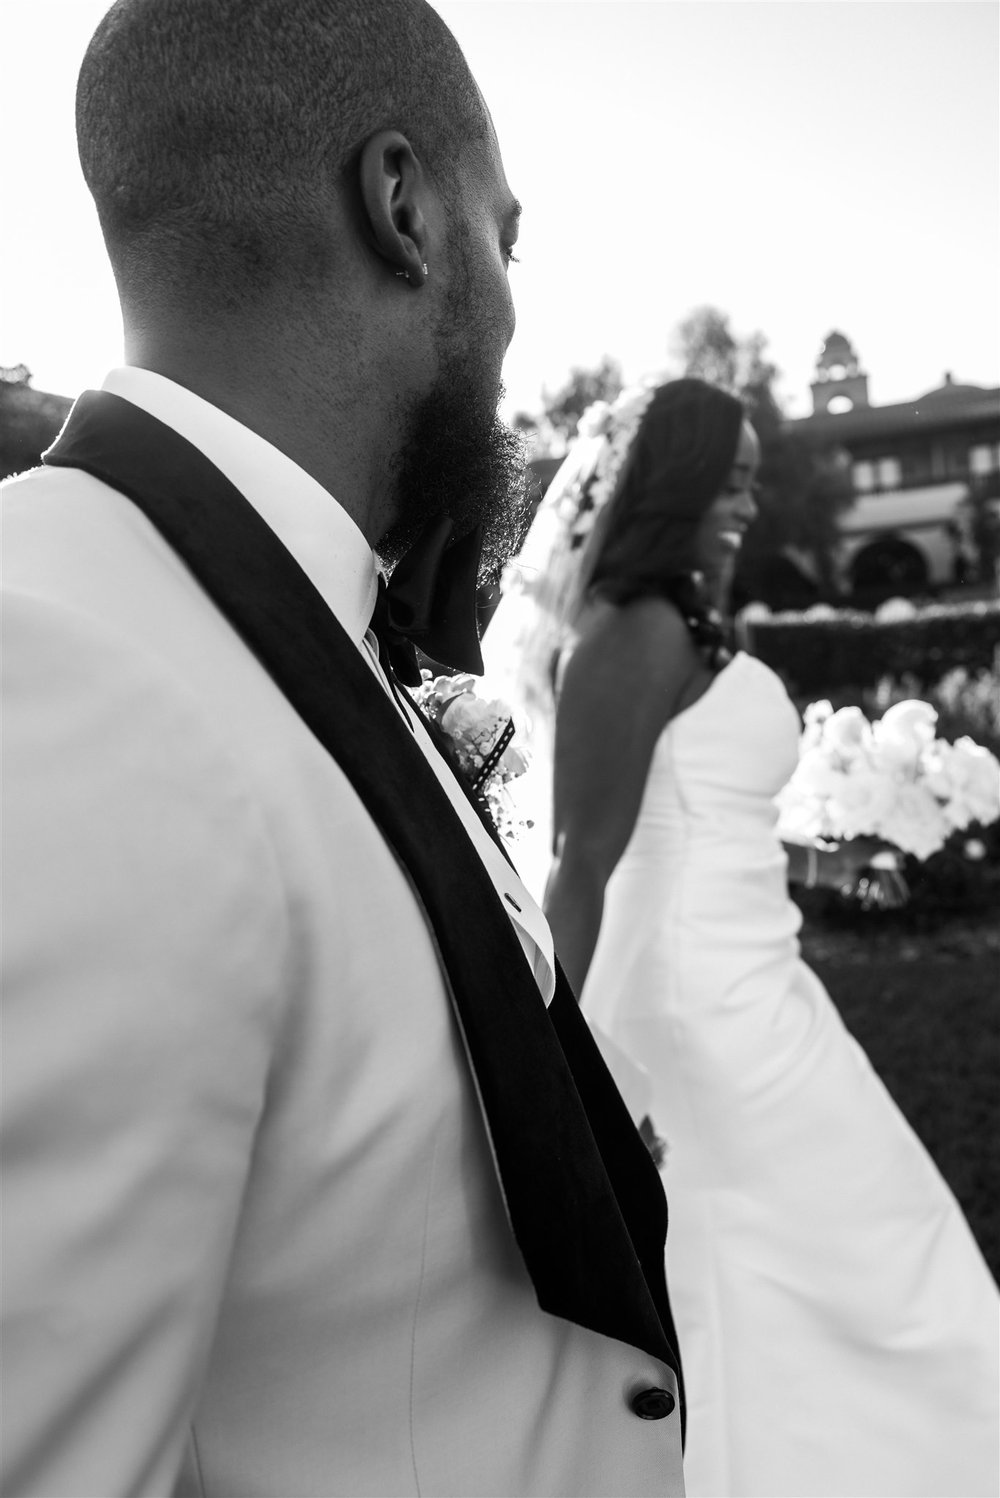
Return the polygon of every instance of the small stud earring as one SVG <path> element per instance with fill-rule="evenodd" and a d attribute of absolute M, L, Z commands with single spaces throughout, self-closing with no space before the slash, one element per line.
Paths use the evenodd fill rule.
<path fill-rule="evenodd" d="M 401 277 L 406 278 L 408 274 L 405 270 L 398 270 L 393 274 L 397 277 Z"/>

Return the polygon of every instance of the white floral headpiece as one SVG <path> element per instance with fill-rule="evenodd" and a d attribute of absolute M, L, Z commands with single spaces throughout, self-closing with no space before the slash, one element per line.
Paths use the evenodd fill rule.
<path fill-rule="evenodd" d="M 594 469 L 577 490 L 566 495 L 567 503 L 576 505 L 577 512 L 572 526 L 573 544 L 579 545 L 590 532 L 600 513 L 614 494 L 621 470 L 656 388 L 654 383 L 627 388 L 611 403 L 604 401 L 595 402 L 583 413 L 578 424 L 577 435 L 580 440 L 601 439 Z"/>

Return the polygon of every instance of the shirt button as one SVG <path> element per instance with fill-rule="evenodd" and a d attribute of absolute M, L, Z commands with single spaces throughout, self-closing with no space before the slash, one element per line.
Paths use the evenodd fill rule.
<path fill-rule="evenodd" d="M 630 1404 L 633 1413 L 641 1419 L 650 1420 L 658 1420 L 668 1417 L 674 1409 L 676 1401 L 672 1393 L 661 1388 L 649 1388 L 641 1391 L 632 1397 Z"/>

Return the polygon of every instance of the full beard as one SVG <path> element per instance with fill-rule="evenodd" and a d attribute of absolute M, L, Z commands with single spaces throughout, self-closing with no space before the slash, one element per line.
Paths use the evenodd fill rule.
<path fill-rule="evenodd" d="M 446 514 L 453 521 L 456 540 L 481 525 L 483 529 L 480 582 L 495 582 L 520 542 L 525 498 L 525 470 L 522 438 L 502 423 L 494 408 L 470 395 L 469 372 L 449 365 L 411 414 L 407 439 L 399 458 L 394 484 L 396 513 L 401 517 L 378 542 L 377 552 L 390 567 L 413 545 L 428 524 Z"/>

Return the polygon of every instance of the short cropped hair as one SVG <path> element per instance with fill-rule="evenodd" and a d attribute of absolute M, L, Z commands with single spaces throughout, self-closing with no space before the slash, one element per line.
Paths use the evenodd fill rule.
<path fill-rule="evenodd" d="M 371 135 L 384 127 L 402 130 L 446 194 L 454 187 L 454 166 L 465 143 L 487 136 L 488 116 L 457 41 L 426 0 L 117 0 L 99 25 L 82 63 L 77 92 L 77 133 L 81 161 L 121 289 L 134 296 L 207 292 L 213 306 L 221 295 L 232 306 L 280 285 L 312 286 L 332 272 L 326 222 L 332 188 Z"/>
<path fill-rule="evenodd" d="M 594 592 L 617 603 L 660 591 L 665 579 L 698 569 L 697 538 L 700 520 L 722 490 L 735 459 L 745 413 L 740 399 L 697 378 L 683 378 L 658 387 L 645 411 L 612 498 L 608 527 L 589 583 Z"/>

